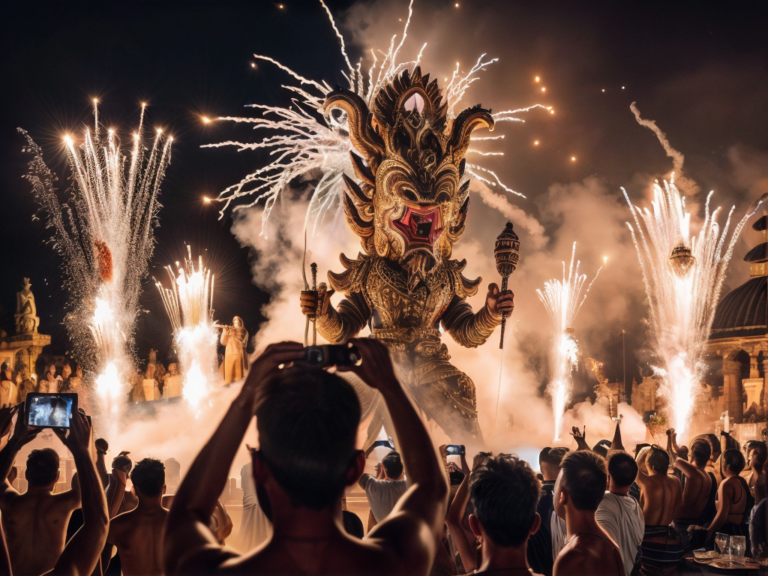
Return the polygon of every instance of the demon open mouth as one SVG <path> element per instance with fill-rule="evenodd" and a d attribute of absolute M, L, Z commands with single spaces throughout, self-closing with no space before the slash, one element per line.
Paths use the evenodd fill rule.
<path fill-rule="evenodd" d="M 406 206 L 405 213 L 400 219 L 393 221 L 394 227 L 402 233 L 408 245 L 406 251 L 422 247 L 431 248 L 442 232 L 443 229 L 441 211 L 439 206 L 428 208 L 417 208 Z"/>

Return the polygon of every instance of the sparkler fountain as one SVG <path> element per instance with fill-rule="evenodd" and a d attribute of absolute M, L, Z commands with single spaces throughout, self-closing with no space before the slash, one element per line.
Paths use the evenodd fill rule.
<path fill-rule="evenodd" d="M 554 433 L 554 441 L 559 441 L 564 413 L 571 397 L 572 389 L 572 372 L 578 362 L 578 344 L 573 335 L 572 325 L 602 267 L 598 269 L 591 283 L 584 289 L 587 278 L 586 274 L 579 274 L 580 261 L 576 261 L 574 267 L 576 245 L 574 241 L 568 275 L 566 279 L 565 261 L 563 264 L 563 279 L 545 281 L 544 290 L 537 290 L 537 294 L 544 305 L 552 321 L 554 329 L 550 363 L 550 381 L 547 390 L 552 400 L 552 406 L 555 424 Z"/>
<path fill-rule="evenodd" d="M 159 292 L 171 323 L 183 373 L 183 396 L 195 410 L 201 401 L 207 394 L 209 385 L 215 374 L 217 343 L 216 328 L 212 322 L 213 306 L 214 277 L 210 270 L 204 266 L 202 256 L 198 257 L 197 269 L 191 251 L 191 247 L 187 246 L 188 255 L 183 266 L 176 261 L 176 274 L 170 266 L 165 267 L 171 282 L 171 288 L 166 288 L 156 280 L 156 286 Z"/>
<path fill-rule="evenodd" d="M 94 99 L 94 126 L 84 128 L 82 143 L 78 146 L 68 134 L 64 139 L 71 173 L 70 199 L 62 204 L 59 200 L 55 188 L 56 177 L 45 164 L 42 150 L 24 130 L 19 130 L 27 139 L 26 151 L 33 154 L 26 177 L 31 182 L 34 194 L 47 227 L 53 230 L 51 241 L 64 260 L 64 284 L 69 294 L 69 312 L 65 319 L 76 359 L 85 369 L 97 372 L 96 386 L 106 411 L 114 416 L 119 412 L 126 377 L 133 371 L 132 345 L 142 279 L 146 276 L 148 263 L 154 249 L 154 228 L 157 224 L 158 195 L 171 155 L 172 137 L 165 138 L 159 128 L 149 150 L 145 149 L 144 120 L 145 104 L 142 108 L 138 128 L 132 135 L 130 148 L 123 148 L 116 132 L 112 128 L 105 132 L 99 121 L 98 101 Z"/>
<path fill-rule="evenodd" d="M 707 367 L 702 359 L 710 332 L 726 271 L 737 240 L 745 223 L 755 212 L 760 203 L 753 205 L 735 227 L 726 246 L 726 241 L 735 206 L 731 208 L 723 229 L 717 222 L 720 207 L 711 212 L 709 203 L 713 192 L 708 193 L 705 206 L 705 218 L 697 237 L 690 234 L 691 214 L 686 211 L 686 200 L 675 184 L 673 173 L 672 180 L 654 184 L 654 198 L 651 209 L 635 207 L 622 187 L 636 226 L 628 223 L 639 259 L 650 308 L 649 318 L 651 343 L 658 365 L 652 367 L 661 378 L 660 392 L 668 403 L 674 428 L 682 439 L 688 430 L 694 404 Z"/>

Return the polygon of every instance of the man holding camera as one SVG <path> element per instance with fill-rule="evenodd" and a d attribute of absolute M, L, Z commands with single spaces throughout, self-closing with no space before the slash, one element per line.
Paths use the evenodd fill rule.
<path fill-rule="evenodd" d="M 400 498 L 407 490 L 406 481 L 404 477 L 404 468 L 399 453 L 393 450 L 383 458 L 379 467 L 378 477 L 376 478 L 369 474 L 363 474 L 358 482 L 359 486 L 364 490 L 374 518 L 377 523 L 381 522 L 392 510 Z"/>
<path fill-rule="evenodd" d="M 408 439 L 401 452 L 411 486 L 389 515 L 362 540 L 350 538 L 343 530 L 341 501 L 345 488 L 358 481 L 364 466 L 365 455 L 355 447 L 361 412 L 359 401 L 351 385 L 336 375 L 320 369 L 297 365 L 305 355 L 301 344 L 287 342 L 270 345 L 253 364 L 242 389 L 212 437 L 194 461 L 179 488 L 169 514 L 165 536 L 165 574 L 207 573 L 336 574 L 398 574 L 428 575 L 436 553 L 446 511 L 448 490 L 435 449 L 423 424 L 396 377 L 386 346 L 373 340 L 352 340 L 363 360 L 360 366 L 337 366 L 338 370 L 352 371 L 382 394 L 399 437 Z M 244 557 L 219 546 L 206 524 L 228 479 L 230 467 L 254 414 L 257 418 L 260 448 L 252 451 L 253 473 L 260 505 L 272 522 L 274 532 L 265 545 Z"/>

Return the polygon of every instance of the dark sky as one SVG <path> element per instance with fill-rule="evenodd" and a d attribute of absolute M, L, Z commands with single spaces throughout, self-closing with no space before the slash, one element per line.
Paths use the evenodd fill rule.
<path fill-rule="evenodd" d="M 253 52 L 270 55 L 313 78 L 341 84 L 339 47 L 319 4 L 312 0 L 284 0 L 285 8 L 264 0 L 237 1 L 15 2 L 5 7 L 0 38 L 3 48 L 0 117 L 0 192 L 3 198 L 4 225 L 0 227 L 0 252 L 4 275 L 0 293 L 4 323 L 12 321 L 14 294 L 23 276 L 31 276 L 44 331 L 55 335 L 59 350 L 67 345 L 61 323 L 64 296 L 60 290 L 59 259 L 45 243 L 42 223 L 31 220 L 36 208 L 23 176 L 26 160 L 16 127 L 25 127 L 42 147 L 52 168 L 64 175 L 61 135 L 90 120 L 90 99 L 99 97 L 106 122 L 129 128 L 137 122 L 139 101 L 149 102 L 148 121 L 174 134 L 173 159 L 164 184 L 153 272 L 181 256 L 184 241 L 209 250 L 209 261 L 217 273 L 216 316 L 224 321 L 241 314 L 252 333 L 261 321 L 259 310 L 268 297 L 251 283 L 247 252 L 230 233 L 231 217 L 219 221 L 216 209 L 202 205 L 202 195 L 212 196 L 259 165 L 258 153 L 200 149 L 200 144 L 250 134 L 231 125 L 203 128 L 199 115 L 240 115 L 248 102 L 284 103 L 279 86 L 286 78 L 267 63 L 251 69 Z M 413 34 L 432 43 L 431 60 L 473 62 L 482 51 L 501 58 L 497 71 L 474 100 L 497 110 L 541 100 L 556 107 L 554 119 L 535 113 L 518 133 L 506 128 L 505 158 L 494 162 L 511 186 L 529 195 L 519 206 L 542 221 L 553 238 L 559 233 L 558 216 L 546 208 L 552 185 L 599 177 L 618 197 L 618 186 L 635 184 L 638 174 L 664 174 L 672 165 L 650 132 L 637 126 L 627 108 L 633 100 L 666 131 L 675 146 L 686 154 L 686 165 L 703 189 L 717 188 L 722 197 L 741 203 L 754 198 L 753 182 L 768 177 L 768 43 L 764 38 L 768 7 L 764 2 L 541 2 L 469 1 L 417 0 Z M 407 3 L 400 1 L 359 2 L 328 0 L 329 7 L 348 28 L 353 62 L 362 54 L 360 48 L 399 32 Z M 148 281 L 142 303 L 152 313 L 140 319 L 138 344 L 142 356 L 150 346 L 167 349 L 171 336 L 154 287 Z M 543 96 L 531 78 L 540 73 L 549 92 Z M 534 136 L 543 142 L 534 155 L 530 147 Z"/>

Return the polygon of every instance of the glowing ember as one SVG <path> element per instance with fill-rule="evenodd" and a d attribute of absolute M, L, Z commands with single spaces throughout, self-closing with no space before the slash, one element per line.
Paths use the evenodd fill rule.
<path fill-rule="evenodd" d="M 717 222 L 719 207 L 711 214 L 709 204 L 712 192 L 707 196 L 704 222 L 697 237 L 690 236 L 690 213 L 686 211 L 686 201 L 672 180 L 662 186 L 655 184 L 652 209 L 633 206 L 624 188 L 624 193 L 631 210 L 635 226 L 628 223 L 638 254 L 650 307 L 649 321 L 651 342 L 658 364 L 652 368 L 662 379 L 660 391 L 667 401 L 675 430 L 682 439 L 688 428 L 693 409 L 706 368 L 703 357 L 724 278 L 735 244 L 744 225 L 757 208 L 751 209 L 737 224 L 727 246 L 723 252 L 734 208 L 730 211 L 723 230 Z"/>
<path fill-rule="evenodd" d="M 550 381 L 547 390 L 552 399 L 552 405 L 555 422 L 554 440 L 559 442 L 562 425 L 563 415 L 571 397 L 572 389 L 572 372 L 578 361 L 578 343 L 573 337 L 572 325 L 602 267 L 598 269 L 595 277 L 585 290 L 584 286 L 587 278 L 585 274 L 579 274 L 580 261 L 574 264 L 576 243 L 574 242 L 568 275 L 566 279 L 565 262 L 563 262 L 563 280 L 552 280 L 545 282 L 544 290 L 537 290 L 538 295 L 548 312 L 554 326 L 550 365 Z"/>

